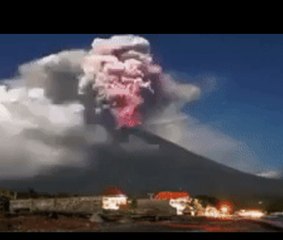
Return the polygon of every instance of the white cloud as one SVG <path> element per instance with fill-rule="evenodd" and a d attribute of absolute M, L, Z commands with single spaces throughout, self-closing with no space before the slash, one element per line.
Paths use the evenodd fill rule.
<path fill-rule="evenodd" d="M 258 173 L 257 176 L 268 178 L 275 179 L 281 179 L 283 176 L 282 177 L 282 172 L 274 170 L 269 170 L 269 171 Z"/>
<path fill-rule="evenodd" d="M 52 167 L 65 166 L 70 166 L 83 167 L 86 163 L 86 149 L 94 143 L 107 141 L 107 133 L 99 126 L 91 127 L 85 126 L 83 114 L 84 107 L 77 98 L 77 85 L 78 81 L 77 77 L 80 72 L 80 64 L 85 51 L 65 51 L 60 53 L 41 59 L 20 66 L 20 76 L 16 79 L 5 81 L 11 87 L 0 86 L 0 133 L 1 137 L 0 146 L 0 179 L 18 179 L 24 177 L 31 177 L 48 170 Z M 60 104 L 54 104 L 54 102 L 60 102 Z"/>

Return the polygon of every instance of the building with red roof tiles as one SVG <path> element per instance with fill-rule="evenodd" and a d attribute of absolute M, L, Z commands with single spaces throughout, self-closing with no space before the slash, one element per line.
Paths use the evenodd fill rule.
<path fill-rule="evenodd" d="M 109 187 L 103 192 L 102 203 L 102 208 L 105 210 L 119 210 L 122 206 L 126 206 L 128 202 L 128 198 L 122 190 L 116 187 Z"/>
<path fill-rule="evenodd" d="M 155 195 L 154 198 L 154 199 L 159 200 L 167 200 L 183 198 L 188 198 L 191 196 L 186 192 L 175 192 L 163 191 L 165 192 L 160 192 Z"/>

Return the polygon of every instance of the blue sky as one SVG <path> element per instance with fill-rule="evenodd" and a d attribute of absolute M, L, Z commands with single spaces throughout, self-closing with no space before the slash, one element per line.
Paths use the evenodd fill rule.
<path fill-rule="evenodd" d="M 203 76 L 212 76 L 216 81 L 216 88 L 212 91 L 204 91 L 203 97 L 196 104 L 186 107 L 185 111 L 202 122 L 222 131 L 228 135 L 245 143 L 257 156 L 262 165 L 274 168 L 283 168 L 283 113 L 282 109 L 283 103 L 283 35 L 213 35 L 209 34 L 197 35 L 170 35 L 148 34 L 145 37 L 151 42 L 154 55 L 165 69 L 179 74 L 183 80 L 193 78 L 196 82 Z M 22 35 L 0 35 L 0 79 L 14 76 L 17 71 L 17 66 L 29 60 L 62 50 L 73 48 L 88 48 L 94 37 L 103 37 L 111 35 L 82 34 Z"/>

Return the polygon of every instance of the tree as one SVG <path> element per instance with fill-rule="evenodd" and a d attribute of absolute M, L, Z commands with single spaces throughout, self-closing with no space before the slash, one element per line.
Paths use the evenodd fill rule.
<path fill-rule="evenodd" d="M 132 198 L 131 204 L 131 208 L 135 209 L 136 207 L 137 209 L 138 203 L 136 198 L 134 198 L 133 200 Z"/>
<path fill-rule="evenodd" d="M 208 206 L 209 205 L 215 206 L 219 203 L 219 199 L 216 198 L 211 196 L 205 195 L 200 195 L 196 196 L 196 197 L 204 207 Z"/>
<path fill-rule="evenodd" d="M 28 190 L 28 194 L 30 198 L 34 198 L 38 197 L 38 195 L 36 191 L 32 188 L 29 188 Z"/>

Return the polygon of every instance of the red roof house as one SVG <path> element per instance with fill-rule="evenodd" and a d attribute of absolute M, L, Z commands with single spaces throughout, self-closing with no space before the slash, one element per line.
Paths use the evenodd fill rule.
<path fill-rule="evenodd" d="M 168 200 L 182 198 L 188 198 L 190 197 L 188 193 L 186 192 L 171 192 L 167 191 L 169 192 L 160 192 L 155 195 L 154 199 L 157 200 Z"/>
<path fill-rule="evenodd" d="M 108 188 L 104 191 L 102 195 L 105 196 L 113 196 L 122 195 L 126 195 L 122 190 L 117 187 L 110 187 Z"/>

